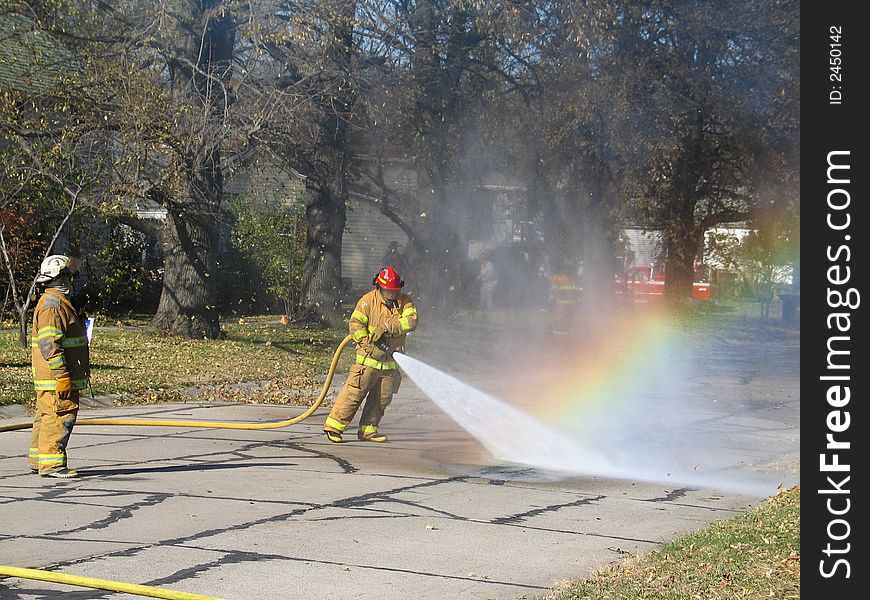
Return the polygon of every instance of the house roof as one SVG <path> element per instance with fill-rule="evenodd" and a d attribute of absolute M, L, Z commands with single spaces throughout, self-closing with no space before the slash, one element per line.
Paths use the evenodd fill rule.
<path fill-rule="evenodd" d="M 0 13 L 0 89 L 5 88 L 36 96 L 49 95 L 60 85 L 65 75 L 77 68 L 74 54 L 57 36 L 40 28 L 38 24 L 28 17 L 15 13 Z"/>

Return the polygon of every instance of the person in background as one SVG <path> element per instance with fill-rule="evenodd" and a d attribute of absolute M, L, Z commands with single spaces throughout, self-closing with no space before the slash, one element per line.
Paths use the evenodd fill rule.
<path fill-rule="evenodd" d="M 551 317 L 551 324 L 552 332 L 558 335 L 567 335 L 572 332 L 575 316 L 578 306 L 579 296 L 581 289 L 576 274 L 576 270 L 568 259 L 562 259 L 552 278 L 550 287 Z"/>
<path fill-rule="evenodd" d="M 768 278 L 764 278 L 758 286 L 758 299 L 760 307 L 760 313 L 761 321 L 765 322 L 769 320 L 770 310 L 774 295 L 772 281 Z"/>
<path fill-rule="evenodd" d="M 479 277 L 480 281 L 480 304 L 482 309 L 490 310 L 494 308 L 495 304 L 495 294 L 498 281 L 496 268 L 490 259 L 488 255 L 483 255 L 480 260 L 481 264 Z"/>
<path fill-rule="evenodd" d="M 336 443 L 345 441 L 342 436 L 365 398 L 365 403 L 359 422 L 358 439 L 362 441 L 387 442 L 387 436 L 379 433 L 379 424 L 401 382 L 398 366 L 392 355 L 394 351 L 404 352 L 404 346 L 407 334 L 417 328 L 417 312 L 410 296 L 401 292 L 404 282 L 397 271 L 390 267 L 386 267 L 377 273 L 372 281 L 375 289 L 362 296 L 357 303 L 349 319 L 349 331 L 356 345 L 355 362 L 351 367 L 348 377 L 323 425 L 323 429 L 329 441 Z"/>
<path fill-rule="evenodd" d="M 50 255 L 43 260 L 37 280 L 45 289 L 34 310 L 32 329 L 32 369 L 37 397 L 35 418 L 33 423 L 28 462 L 31 471 L 45 477 L 72 478 L 79 476 L 76 471 L 68 468 L 66 450 L 78 413 L 80 391 L 87 388 L 90 371 L 88 344 L 84 320 L 71 303 L 72 290 L 80 269 L 78 260 L 64 255 Z"/>
<path fill-rule="evenodd" d="M 399 243 L 396 241 L 391 241 L 383 254 L 381 268 L 385 268 L 389 267 L 400 273 L 402 272 L 406 272 L 406 261 L 404 255 L 399 249 Z"/>

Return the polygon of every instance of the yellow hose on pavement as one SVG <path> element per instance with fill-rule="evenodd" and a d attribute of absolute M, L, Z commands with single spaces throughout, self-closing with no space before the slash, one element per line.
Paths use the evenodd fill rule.
<path fill-rule="evenodd" d="M 319 396 L 307 410 L 298 416 L 282 421 L 259 423 L 232 423 L 197 421 L 135 419 L 84 419 L 76 421 L 76 426 L 85 425 L 160 426 L 235 429 L 266 429 L 281 428 L 301 422 L 313 414 L 321 404 L 325 397 L 331 384 L 341 353 L 352 338 L 349 334 L 341 342 L 335 352 L 324 384 Z M 0 565 L 0 576 L 7 576 L 39 580 L 63 584 L 122 592 L 143 596 L 182 600 L 222 600 L 219 598 L 140 585 L 88 577 L 70 575 L 35 569 L 22 568 Z M 0 432 L 32 428 L 32 422 L 10 425 L 0 426 Z"/>
<path fill-rule="evenodd" d="M 177 600 L 221 600 L 220 598 L 170 590 L 153 587 L 82 576 L 71 575 L 36 569 L 11 567 L 0 565 L 0 576 L 6 576 L 46 581 L 56 583 L 121 592 L 144 596 Z"/>
<path fill-rule="evenodd" d="M 281 428 L 296 424 L 306 419 L 316 411 L 326 396 L 336 369 L 341 353 L 352 338 L 349 334 L 341 342 L 335 352 L 324 385 L 318 398 L 306 411 L 295 417 L 282 421 L 258 423 L 234 423 L 199 421 L 140 419 L 85 419 L 77 420 L 75 426 L 88 425 L 150 426 L 211 428 L 252 430 Z M 9 425 L 0 426 L 0 432 L 32 428 L 32 423 L 20 423 Z"/>

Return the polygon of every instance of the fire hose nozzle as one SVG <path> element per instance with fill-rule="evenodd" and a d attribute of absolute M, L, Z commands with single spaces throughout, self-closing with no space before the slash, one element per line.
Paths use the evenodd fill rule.
<path fill-rule="evenodd" d="M 383 337 L 381 337 L 373 344 L 378 348 L 385 352 L 388 358 L 392 359 L 395 349 L 388 345 Z"/>

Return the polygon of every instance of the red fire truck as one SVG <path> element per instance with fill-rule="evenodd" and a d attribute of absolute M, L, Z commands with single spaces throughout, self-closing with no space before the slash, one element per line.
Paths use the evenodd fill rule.
<path fill-rule="evenodd" d="M 617 274 L 615 278 L 617 299 L 640 303 L 654 302 L 664 297 L 665 289 L 665 274 L 651 264 L 650 266 L 635 266 L 628 268 L 624 274 Z M 711 294 L 711 284 L 704 281 L 694 281 L 692 288 L 692 297 L 698 300 L 705 301 L 710 300 Z"/>

